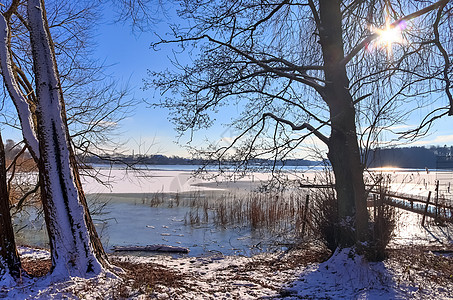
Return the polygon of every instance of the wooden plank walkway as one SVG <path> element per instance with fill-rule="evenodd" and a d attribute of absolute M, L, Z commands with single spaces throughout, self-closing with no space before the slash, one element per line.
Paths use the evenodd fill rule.
<path fill-rule="evenodd" d="M 438 221 L 453 223 L 453 204 L 453 199 L 438 198 L 438 195 L 431 197 L 432 191 L 427 196 L 415 195 L 391 191 L 387 191 L 384 193 L 385 203 L 396 207 L 436 219 Z M 382 192 L 376 189 L 379 187 L 373 186 L 367 186 L 369 193 L 368 203 L 372 206 L 374 205 L 373 195 L 380 196 Z M 334 188 L 334 185 L 330 184 L 301 184 L 300 188 L 311 188 L 315 189 Z"/>

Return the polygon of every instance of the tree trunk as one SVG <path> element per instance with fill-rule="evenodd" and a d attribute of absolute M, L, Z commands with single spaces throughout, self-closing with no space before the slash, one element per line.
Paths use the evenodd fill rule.
<path fill-rule="evenodd" d="M 365 188 L 363 177 L 363 169 L 360 158 L 360 155 L 355 128 L 355 118 L 354 111 L 350 109 L 340 109 L 336 110 L 331 108 L 331 114 L 332 130 L 329 142 L 329 151 L 328 156 L 334 171 L 338 206 L 339 228 L 338 236 L 340 246 L 345 247 L 351 246 L 358 242 L 365 241 L 367 237 L 368 219 Z"/>
<path fill-rule="evenodd" d="M 4 263 L 3 268 L 7 269 L 10 275 L 17 279 L 20 275 L 21 263 L 17 252 L 11 218 L 9 196 L 7 189 L 7 179 L 6 168 L 5 153 L 2 138 L 0 133 L 0 261 L 0 268 Z"/>
<path fill-rule="evenodd" d="M 363 170 L 357 138 L 355 119 L 355 110 L 352 97 L 349 91 L 349 82 L 346 72 L 345 66 L 340 63 L 344 56 L 342 30 L 342 19 L 339 1 L 320 0 L 320 17 L 321 23 L 319 27 L 321 48 L 322 47 L 325 70 L 326 88 L 323 97 L 330 109 L 331 133 L 328 146 L 329 150 L 328 156 L 334 171 L 338 206 L 339 225 L 338 240 L 340 246 L 345 247 L 351 246 L 367 238 L 368 220 L 365 195 L 365 187 L 363 179 Z"/>
<path fill-rule="evenodd" d="M 99 274 L 104 268 L 109 266 L 107 258 L 96 232 L 87 208 L 86 198 L 83 192 L 73 150 L 71 144 L 67 124 L 63 98 L 55 57 L 53 45 L 48 27 L 43 1 L 37 0 L 28 0 L 28 17 L 36 86 L 37 104 L 36 108 L 40 156 L 39 163 L 43 197 L 43 204 L 52 255 L 52 273 L 56 276 L 83 276 Z"/>

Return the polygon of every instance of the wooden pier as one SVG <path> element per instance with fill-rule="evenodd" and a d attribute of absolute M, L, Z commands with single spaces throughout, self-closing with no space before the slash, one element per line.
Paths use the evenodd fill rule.
<path fill-rule="evenodd" d="M 442 196 L 439 196 L 438 192 L 429 191 L 427 196 L 408 194 L 381 190 L 378 186 L 366 186 L 369 194 L 368 199 L 368 206 L 371 207 L 376 206 L 377 198 L 383 197 L 383 203 L 397 207 L 412 212 L 423 215 L 422 225 L 424 225 L 425 217 L 430 217 L 439 222 L 446 222 L 453 223 L 453 199 L 447 199 Z M 323 189 L 327 188 L 334 189 L 334 184 L 301 184 L 300 187 L 303 188 Z"/>
<path fill-rule="evenodd" d="M 425 197 L 418 195 L 412 195 L 388 191 L 384 193 L 384 203 L 409 211 L 423 215 L 422 225 L 424 225 L 425 217 L 430 217 L 439 222 L 448 222 L 453 223 L 453 206 L 446 203 L 444 199 L 440 199 L 437 197 L 432 197 L 432 193 L 430 190 L 427 196 Z M 372 191 L 370 193 L 370 197 L 369 202 L 373 202 L 372 197 L 382 194 L 378 191 Z M 446 200 L 450 203 L 452 203 L 452 200 Z"/>

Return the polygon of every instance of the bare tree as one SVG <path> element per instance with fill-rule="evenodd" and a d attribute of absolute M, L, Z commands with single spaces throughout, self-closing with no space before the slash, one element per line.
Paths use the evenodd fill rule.
<path fill-rule="evenodd" d="M 338 243 L 344 247 L 366 241 L 368 233 L 367 195 L 363 178 L 362 145 L 370 145 L 385 125 L 400 122 L 403 117 L 392 114 L 409 101 L 423 105 L 436 92 L 444 91 L 451 106 L 450 86 L 451 68 L 451 2 L 447 0 L 437 1 L 352 1 L 309 0 L 305 1 L 212 1 L 201 3 L 197 1 L 181 1 L 180 17 L 188 21 L 171 26 L 174 40 L 163 39 L 153 44 L 157 48 L 169 43 L 177 43 L 195 57 L 191 66 L 179 63 L 177 55 L 173 61 L 176 71 L 150 72 L 149 86 L 160 88 L 163 93 L 171 91 L 158 105 L 170 108 L 179 132 L 189 132 L 211 126 L 216 111 L 231 113 L 231 124 L 239 132 L 230 145 L 224 146 L 215 145 L 207 150 L 209 156 L 224 160 L 230 156 L 243 164 L 255 157 L 273 157 L 277 160 L 283 159 L 298 149 L 308 136 L 315 136 L 328 147 L 328 157 L 334 172 L 339 221 L 337 228 Z M 233 116 L 235 110 L 242 112 Z"/>
<path fill-rule="evenodd" d="M 118 123 L 132 112 L 135 102 L 126 98 L 130 98 L 128 85 L 120 86 L 107 74 L 107 67 L 93 57 L 92 51 L 96 44 L 93 32 L 99 23 L 101 16 L 101 4 L 97 1 L 81 1 L 77 2 L 65 0 L 59 1 L 49 0 L 47 4 L 49 27 L 52 32 L 54 44 L 56 51 L 56 58 L 61 74 L 61 83 L 64 94 L 67 111 L 69 128 L 73 144 L 78 153 L 86 151 L 99 154 L 120 146 L 120 142 L 115 141 L 114 137 L 116 133 Z M 9 13 L 10 17 L 8 21 L 10 25 L 12 34 L 10 41 L 13 60 L 13 70 L 16 75 L 18 87 L 27 96 L 25 100 L 32 105 L 35 100 L 35 94 L 32 84 L 33 79 L 32 60 L 30 56 L 28 32 L 24 7 L 19 5 L 15 13 Z M 21 130 L 22 125 L 15 124 L 10 113 L 5 125 L 14 127 Z"/>
<path fill-rule="evenodd" d="M 56 51 L 56 58 L 60 71 L 61 85 L 64 93 L 69 130 L 71 137 L 71 142 L 77 155 L 78 163 L 82 166 L 81 171 L 84 176 L 98 176 L 94 169 L 83 167 L 83 156 L 88 155 L 105 156 L 109 154 L 115 149 L 123 148 L 124 140 L 119 137 L 118 123 L 132 113 L 136 102 L 130 95 L 128 85 L 120 86 L 108 73 L 108 67 L 99 62 L 92 54 L 92 50 L 96 46 L 94 31 L 101 20 L 102 8 L 100 1 L 73 1 L 63 0 L 59 1 L 49 0 L 47 4 L 49 27 L 53 35 L 53 40 Z M 10 12 L 8 22 L 11 28 L 10 49 L 13 60 L 13 71 L 17 80 L 17 87 L 25 97 L 23 103 L 30 105 L 31 113 L 34 114 L 35 92 L 32 84 L 34 76 L 29 48 L 28 30 L 26 20 L 26 12 L 20 4 L 14 14 Z M 14 114 L 8 111 L 9 102 L 4 100 L 3 108 L 5 120 L 4 124 L 22 131 L 21 117 L 17 123 Z M 35 186 L 24 191 L 21 200 L 28 199 L 39 189 L 37 180 Z M 95 178 L 104 183 L 108 178 Z M 25 147 L 29 146 L 25 139 Z M 15 165 L 9 168 L 14 169 Z"/>
<path fill-rule="evenodd" d="M 50 33 L 43 1 L 27 1 L 27 22 L 22 22 L 29 31 L 33 79 L 36 85 L 35 90 L 29 83 L 26 76 L 19 76 L 12 59 L 10 27 L 12 23 L 8 21 L 13 13 L 21 19 L 18 12 L 22 7 L 20 1 L 13 1 L 8 10 L 2 14 L 1 23 L 1 48 L 0 53 L 3 78 L 21 119 L 22 130 L 29 150 L 39 163 L 42 199 L 52 254 L 52 265 L 53 275 L 66 277 L 72 275 L 84 276 L 88 274 L 98 274 L 109 267 L 108 261 L 96 232 L 87 208 L 87 204 L 80 181 L 77 163 L 72 146 L 68 128 L 62 87 L 56 61 L 54 45 Z M 23 93 L 28 89 L 30 93 Z"/>

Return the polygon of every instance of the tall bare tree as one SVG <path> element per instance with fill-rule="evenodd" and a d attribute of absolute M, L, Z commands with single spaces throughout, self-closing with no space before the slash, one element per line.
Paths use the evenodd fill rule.
<path fill-rule="evenodd" d="M 61 84 L 65 97 L 69 127 L 73 145 L 78 153 L 84 152 L 99 154 L 121 145 L 115 142 L 115 131 L 118 123 L 132 112 L 135 101 L 126 99 L 131 98 L 128 93 L 129 89 L 127 85 L 121 86 L 115 82 L 111 76 L 107 74 L 108 67 L 99 62 L 93 55 L 93 50 L 96 46 L 95 31 L 102 19 L 102 5 L 97 1 L 73 1 L 65 0 L 59 1 L 51 0 L 46 2 L 47 6 L 49 27 L 53 35 L 53 40 L 56 53 L 56 58 L 60 71 Z M 22 5 L 18 5 L 16 10 L 10 8 L 6 14 L 12 35 L 10 39 L 11 51 L 13 59 L 13 71 L 16 75 L 18 88 L 23 92 L 32 108 L 35 101 L 35 93 L 32 83 L 33 76 L 32 61 L 30 54 L 26 12 Z M 2 122 L 5 126 L 11 126 L 21 130 L 23 123 L 15 123 L 10 112 L 4 112 L 6 121 Z M 9 104 L 6 100 L 3 104 L 3 111 Z"/>
<path fill-rule="evenodd" d="M 23 8 L 20 1 L 14 1 L 0 19 L 0 56 L 4 82 L 20 116 L 22 131 L 30 151 L 37 160 L 39 165 L 42 199 L 52 255 L 52 271 L 54 276 L 65 277 L 73 275 L 84 276 L 91 274 L 98 274 L 109 267 L 108 261 L 96 232 L 88 210 L 79 175 L 78 168 L 69 133 L 62 87 L 56 61 L 54 44 L 51 37 L 43 1 L 31 0 L 26 3 L 27 18 L 25 26 L 29 32 L 33 78 L 36 86 L 34 90 L 29 83 L 22 84 L 27 79 L 16 72 L 12 57 L 10 29 L 11 25 L 10 18 L 12 14 L 18 14 L 19 9 Z M 27 94 L 18 86 L 22 85 L 31 90 Z"/>
<path fill-rule="evenodd" d="M 40 153 L 39 166 L 42 171 L 41 176 L 43 199 L 48 203 L 43 203 L 46 216 L 54 270 L 58 274 L 69 275 L 74 271 L 83 276 L 90 273 L 99 274 L 107 263 L 107 258 L 96 232 L 88 211 L 85 196 L 82 189 L 76 161 L 70 140 L 61 85 L 55 57 L 55 52 L 47 23 L 47 18 L 43 1 L 31 0 L 27 4 L 28 20 L 30 28 L 30 39 L 34 68 L 36 87 L 36 113 L 38 133 L 38 139 L 40 143 Z"/>
<path fill-rule="evenodd" d="M 185 21 L 170 27 L 175 39 L 161 39 L 153 45 L 162 48 L 168 43 L 177 43 L 192 56 L 193 64 L 187 65 L 180 63 L 177 56 L 173 61 L 176 71 L 151 72 L 150 87 L 160 88 L 163 93 L 171 91 L 158 105 L 169 108 L 179 131 L 191 133 L 195 130 L 211 126 L 214 121 L 212 117 L 218 110 L 231 115 L 231 124 L 239 132 L 230 146 L 218 145 L 208 149 L 208 155 L 221 159 L 229 156 L 245 162 L 255 157 L 273 157 L 280 160 L 294 152 L 312 134 L 328 147 L 328 157 L 334 172 L 339 221 L 337 228 L 338 244 L 344 247 L 363 243 L 368 236 L 367 194 L 363 178 L 362 141 L 368 145 L 387 122 L 400 122 L 402 118 L 389 114 L 409 101 L 421 105 L 435 93 L 443 92 L 451 108 L 452 100 L 450 93 L 452 41 L 451 32 L 452 1 L 397 1 L 388 0 L 350 1 L 315 0 L 294 1 L 181 1 L 179 13 Z"/>

